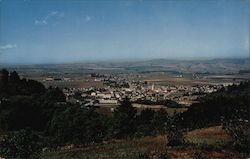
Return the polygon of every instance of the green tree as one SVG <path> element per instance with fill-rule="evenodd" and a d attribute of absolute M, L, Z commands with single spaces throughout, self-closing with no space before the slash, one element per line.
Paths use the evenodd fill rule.
<path fill-rule="evenodd" d="M 81 109 L 79 105 L 67 105 L 65 109 L 60 111 L 60 110 L 56 112 L 51 121 L 49 126 L 48 133 L 49 135 L 53 136 L 54 142 L 57 145 L 69 143 L 82 144 L 86 144 L 92 142 L 98 142 L 102 141 L 105 136 L 107 131 L 106 118 L 103 116 L 99 114 L 93 109 L 82 108 Z"/>
<path fill-rule="evenodd" d="M 228 119 L 223 117 L 222 119 L 222 123 L 223 127 L 226 131 L 232 138 L 233 139 L 232 144 L 234 149 L 241 151 L 250 153 L 249 152 L 249 145 L 250 141 L 249 130 L 249 122 L 246 118 L 250 117 L 249 116 L 249 114 L 245 111 L 247 110 L 235 110 L 235 111 L 231 118 Z"/>
<path fill-rule="evenodd" d="M 65 102 L 66 100 L 66 98 L 63 92 L 57 87 L 55 88 L 49 87 L 45 95 L 45 100 L 55 102 Z"/>
<path fill-rule="evenodd" d="M 155 134 L 164 134 L 166 133 L 166 129 L 165 128 L 167 124 L 168 126 L 169 117 L 168 113 L 163 109 L 158 110 L 160 111 L 155 112 L 154 117 L 152 122 L 154 126 L 154 127 Z"/>
<path fill-rule="evenodd" d="M 12 71 L 14 72 L 11 72 L 9 78 L 9 82 L 16 83 L 18 83 L 20 80 L 20 78 L 17 72 L 16 71 Z"/>
<path fill-rule="evenodd" d="M 151 109 L 144 109 L 146 110 L 142 110 L 140 114 L 136 117 L 137 135 L 143 136 L 147 135 L 151 135 L 152 134 L 154 129 L 153 120 L 155 112 Z"/>
<path fill-rule="evenodd" d="M 117 138 L 124 138 L 132 136 L 135 133 L 136 129 L 135 116 L 136 118 L 136 109 L 132 107 L 132 105 L 128 98 L 125 98 L 121 104 L 115 110 L 113 115 L 113 119 L 112 132 L 114 137 Z"/>
<path fill-rule="evenodd" d="M 168 145 L 172 146 L 176 146 L 181 145 L 184 143 L 183 133 L 181 128 L 178 124 L 177 119 L 178 121 L 178 117 L 176 116 L 169 118 L 168 125 L 166 125 L 166 129 L 167 135 Z"/>
<path fill-rule="evenodd" d="M 27 91 L 25 93 L 29 95 L 42 94 L 44 94 L 46 90 L 44 85 L 41 83 L 37 81 L 33 80 L 27 80 L 29 81 L 23 80 L 27 82 L 25 83 L 24 87 L 26 88 L 23 88 Z"/>
<path fill-rule="evenodd" d="M 43 113 L 46 110 L 41 109 L 40 104 L 41 103 L 36 103 L 37 101 L 31 97 L 29 96 L 12 96 L 14 97 L 10 97 L 8 100 L 0 102 L 0 125 L 1 129 L 6 130 L 13 131 L 28 127 L 29 127 L 36 130 L 43 130 L 47 122 L 47 121 L 44 120 Z"/>

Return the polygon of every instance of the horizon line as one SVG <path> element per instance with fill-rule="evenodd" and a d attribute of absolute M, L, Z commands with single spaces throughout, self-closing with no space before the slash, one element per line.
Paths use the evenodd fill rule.
<path fill-rule="evenodd" d="M 193 61 L 203 60 L 207 60 L 226 59 L 248 59 L 250 62 L 250 55 L 248 56 L 219 56 L 209 57 L 205 56 L 195 57 L 173 57 L 169 58 L 165 57 L 145 58 L 120 58 L 97 60 L 99 59 L 93 60 L 86 60 L 68 61 L 55 62 L 51 62 L 31 63 L 0 63 L 0 67 L 4 65 L 11 66 L 21 66 L 40 65 L 55 65 L 72 64 L 76 64 L 81 63 L 85 64 L 92 63 L 96 63 L 103 62 L 103 63 L 107 62 L 114 63 L 119 62 L 117 63 L 126 62 L 138 62 L 156 60 L 167 60 L 186 61 L 190 61 L 195 60 Z"/>

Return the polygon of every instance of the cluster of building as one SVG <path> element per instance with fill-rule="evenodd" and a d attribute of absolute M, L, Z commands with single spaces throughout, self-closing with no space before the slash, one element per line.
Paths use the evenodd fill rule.
<path fill-rule="evenodd" d="M 72 79 L 68 78 L 64 77 L 65 78 L 59 77 L 55 77 L 57 76 L 53 77 L 48 77 L 43 80 L 44 81 L 69 81 Z"/>
<path fill-rule="evenodd" d="M 175 101 L 180 104 L 189 105 L 193 103 L 198 97 L 208 93 L 211 93 L 216 91 L 222 87 L 221 85 L 204 85 L 186 86 L 182 85 L 174 86 L 164 86 L 154 85 L 154 83 L 150 83 L 143 81 L 132 80 L 125 77 L 126 76 L 104 75 L 100 75 L 96 74 L 91 77 L 95 80 L 102 81 L 105 86 L 107 87 L 103 88 L 97 88 L 93 87 L 89 88 L 68 88 L 63 90 L 67 98 L 67 100 L 75 102 L 81 102 L 80 98 L 75 98 L 76 94 L 86 101 L 85 105 L 89 106 L 94 105 L 118 105 L 120 101 L 122 101 L 127 96 L 132 102 L 136 102 L 138 100 L 144 100 L 151 101 L 155 102 L 169 99 Z"/>

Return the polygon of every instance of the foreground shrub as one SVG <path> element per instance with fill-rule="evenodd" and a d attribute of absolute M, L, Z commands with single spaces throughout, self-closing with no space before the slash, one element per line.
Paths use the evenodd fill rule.
<path fill-rule="evenodd" d="M 147 153 L 143 153 L 141 154 L 137 154 L 139 155 L 134 158 L 136 159 L 150 159 L 149 155 Z"/>
<path fill-rule="evenodd" d="M 167 153 L 164 153 L 160 154 L 160 155 L 159 159 L 171 159 L 171 156 Z"/>
<path fill-rule="evenodd" d="M 169 121 L 167 127 L 166 125 L 167 133 L 168 145 L 171 146 L 178 146 L 184 144 L 184 140 L 182 130 L 179 126 L 176 121 L 177 118 L 175 117 L 171 118 L 169 118 Z"/>
<path fill-rule="evenodd" d="M 136 114 L 136 110 L 132 105 L 128 98 L 125 98 L 123 102 L 115 109 L 112 120 L 112 136 L 115 138 L 127 138 L 133 136 L 136 132 L 136 119 L 135 121 Z"/>
<path fill-rule="evenodd" d="M 169 122 L 169 118 L 170 118 L 167 112 L 165 111 L 167 110 L 161 109 L 159 111 L 155 112 L 154 117 L 152 121 L 152 125 L 154 126 L 154 134 L 162 134 L 162 135 L 166 133 L 166 125 L 170 125 L 167 123 Z"/>
<path fill-rule="evenodd" d="M 27 130 L 21 130 L 15 133 L 11 134 L 10 134 L 4 138 L 0 141 L 0 156 L 6 158 L 25 158 L 23 159 L 33 158 L 39 154 L 39 144 L 38 146 L 39 137 L 30 130 L 26 129 Z"/>
<path fill-rule="evenodd" d="M 48 135 L 53 137 L 52 142 L 53 146 L 58 146 L 68 144 L 87 144 L 95 142 L 99 142 L 103 141 L 104 136 L 105 138 L 107 128 L 106 119 L 105 117 L 101 115 L 94 111 L 94 109 L 81 108 L 80 106 L 69 105 L 65 110 L 56 112 L 50 123 L 48 130 Z"/>
<path fill-rule="evenodd" d="M 169 131 L 167 135 L 168 141 L 168 145 L 171 146 L 178 146 L 183 144 L 184 142 L 183 136 L 181 132 L 176 128 L 174 127 L 176 126 L 173 126 L 171 131 Z"/>
<path fill-rule="evenodd" d="M 248 117 L 244 117 L 249 115 L 247 111 L 246 113 L 246 110 L 236 110 L 236 111 L 233 116 L 229 119 L 223 119 L 222 121 L 223 127 L 232 138 L 233 139 L 232 144 L 233 148 L 234 148 L 239 151 L 248 152 L 249 154 L 249 142 L 248 127 L 249 125 L 248 120 L 245 119 Z M 244 111 L 245 111 L 245 115 L 241 112 Z"/>
<path fill-rule="evenodd" d="M 194 159 L 208 159 L 210 158 L 206 157 L 207 156 L 201 153 L 196 153 Z"/>
<path fill-rule="evenodd" d="M 152 158 L 165 159 L 171 159 L 171 156 L 167 153 L 163 153 L 152 155 L 147 154 L 149 153 L 140 153 L 136 155 L 133 159 L 148 159 Z"/>

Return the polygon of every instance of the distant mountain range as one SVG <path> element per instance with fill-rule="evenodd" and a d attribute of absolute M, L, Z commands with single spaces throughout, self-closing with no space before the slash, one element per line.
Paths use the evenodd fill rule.
<path fill-rule="evenodd" d="M 111 61 L 101 62 L 77 63 L 55 64 L 28 65 L 0 65 L 0 68 L 5 68 L 18 70 L 20 72 L 24 72 L 28 71 L 33 72 L 43 72 L 66 73 L 78 73 L 101 72 L 136 72 L 140 73 L 151 72 L 162 72 L 185 73 L 198 73 L 227 74 L 246 73 L 250 70 L 249 59 L 247 58 L 236 58 L 234 59 L 219 59 L 197 60 L 181 60 L 159 59 L 146 60 L 130 61 Z"/>

